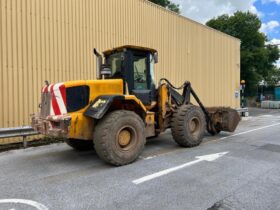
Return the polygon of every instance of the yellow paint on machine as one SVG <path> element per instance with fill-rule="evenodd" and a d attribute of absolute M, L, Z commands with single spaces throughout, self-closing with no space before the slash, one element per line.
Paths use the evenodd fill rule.
<path fill-rule="evenodd" d="M 115 79 L 113 80 L 87 80 L 73 81 L 69 81 L 64 83 L 66 88 L 77 86 L 82 86 L 84 85 L 89 86 L 90 91 L 89 104 L 95 100 L 98 96 L 103 95 L 122 95 L 123 93 L 123 81 L 120 79 Z M 71 117 L 71 125 L 70 129 L 69 138 L 80 139 L 92 139 L 93 134 L 92 132 L 94 125 L 94 121 L 90 118 L 84 116 L 83 114 L 88 107 L 87 105 L 86 107 L 78 111 L 73 113 L 69 113 Z"/>
<path fill-rule="evenodd" d="M 143 110 L 146 112 L 147 110 L 145 106 L 143 104 L 136 96 L 132 95 L 125 95 L 125 100 L 128 101 L 135 101 L 142 109 Z"/>
<path fill-rule="evenodd" d="M 235 92 L 239 91 L 240 73 L 240 44 L 239 40 L 195 22 L 189 19 L 176 14 L 145 0 L 85 0 L 81 1 L 73 0 L 0 0 L 0 127 L 14 127 L 30 124 L 30 114 L 38 112 L 38 105 L 40 101 L 40 91 L 46 79 L 51 83 L 73 80 L 88 80 L 95 79 L 95 59 L 92 53 L 94 47 L 101 51 L 124 45 L 137 45 L 158 50 L 159 60 L 155 70 L 157 80 L 163 77 L 168 78 L 174 85 L 179 86 L 186 80 L 191 81 L 194 88 L 206 106 L 227 106 L 238 108 L 240 99 L 235 97 Z"/>
<path fill-rule="evenodd" d="M 89 105 L 78 111 L 72 113 L 68 113 L 71 117 L 71 123 L 69 131 L 69 138 L 76 139 L 82 139 L 87 140 L 92 139 L 93 136 L 94 120 L 88 117 L 84 116 L 85 111 L 98 96 L 107 95 L 123 95 L 123 80 L 119 79 L 108 79 L 106 80 L 89 80 L 69 81 L 64 83 L 65 87 L 68 88 L 78 86 L 88 86 L 90 90 L 89 102 L 90 101 Z M 146 108 L 140 100 L 136 96 L 132 95 L 125 95 L 125 101 L 132 101 L 139 105 L 142 109 L 142 110 L 146 112 Z M 98 106 L 103 101 L 98 101 L 93 104 Z"/>

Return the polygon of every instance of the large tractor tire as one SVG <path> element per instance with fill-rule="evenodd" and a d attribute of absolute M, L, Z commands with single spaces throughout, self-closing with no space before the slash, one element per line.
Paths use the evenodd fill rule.
<path fill-rule="evenodd" d="M 171 124 L 171 127 L 172 135 L 177 144 L 184 147 L 192 147 L 197 146 L 202 142 L 205 130 L 206 130 L 206 124 L 205 117 L 202 111 L 199 107 L 192 105 L 183 105 L 180 107 L 174 112 Z"/>
<path fill-rule="evenodd" d="M 67 139 L 65 140 L 66 144 L 67 144 L 74 149 L 80 151 L 86 151 L 93 150 L 93 142 L 91 141 L 82 140 L 74 139 Z"/>
<path fill-rule="evenodd" d="M 129 111 L 121 110 L 117 110 L 119 111 L 114 111 L 106 115 L 102 120 L 98 122 L 96 127 L 94 130 L 94 145 L 96 152 L 101 159 L 110 164 L 118 166 L 125 165 L 130 163 L 136 160 L 142 152 L 144 148 L 146 141 L 144 129 L 144 122 L 136 113 Z"/>

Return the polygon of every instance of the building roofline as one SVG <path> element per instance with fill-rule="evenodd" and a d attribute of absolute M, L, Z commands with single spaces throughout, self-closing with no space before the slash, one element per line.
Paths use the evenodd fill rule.
<path fill-rule="evenodd" d="M 225 33 L 210 27 L 194 20 L 192 20 L 192 19 L 177 13 L 165 8 L 164 7 L 154 3 L 148 0 L 137 0 L 139 1 L 143 1 L 148 4 L 149 4 L 154 7 L 158 7 L 156 8 L 166 11 L 164 12 L 169 12 L 169 13 L 174 15 L 180 18 L 182 18 L 193 23 L 197 25 L 199 25 L 205 28 L 209 29 L 222 35 L 235 40 L 240 42 L 241 44 L 241 40 L 233 36 L 229 35 Z"/>

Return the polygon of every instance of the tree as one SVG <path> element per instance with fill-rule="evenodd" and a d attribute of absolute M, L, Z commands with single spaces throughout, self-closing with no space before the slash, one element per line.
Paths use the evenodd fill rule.
<path fill-rule="evenodd" d="M 269 80 L 265 80 L 268 81 L 267 84 L 269 86 L 275 86 L 279 85 L 280 81 L 280 68 L 278 68 L 274 67 L 272 71 L 270 71 L 268 76 Z"/>
<path fill-rule="evenodd" d="M 265 44 L 268 40 L 265 34 L 260 32 L 261 21 L 256 15 L 249 12 L 242 12 L 238 11 L 231 16 L 227 15 L 223 15 L 216 18 L 212 19 L 206 23 L 206 25 L 215 29 L 223 32 L 240 39 L 241 41 L 241 79 L 244 79 L 246 82 L 246 95 L 255 95 L 257 90 L 257 86 L 259 82 L 264 80 L 266 83 L 275 82 L 275 73 L 278 73 L 275 63 L 279 58 L 280 54 L 279 49 L 275 46 L 270 45 L 266 46 Z"/>
<path fill-rule="evenodd" d="M 179 5 L 171 2 L 172 1 L 166 0 L 148 0 L 150 1 L 161 6 L 170 10 L 179 14 L 180 14 L 180 10 Z"/>

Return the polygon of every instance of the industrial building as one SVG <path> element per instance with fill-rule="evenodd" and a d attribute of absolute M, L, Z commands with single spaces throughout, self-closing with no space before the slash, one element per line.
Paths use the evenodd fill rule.
<path fill-rule="evenodd" d="M 101 51 L 123 45 L 137 45 L 157 49 L 159 54 L 159 62 L 156 66 L 156 80 L 165 77 L 178 86 L 187 80 L 191 81 L 200 98 L 206 106 L 229 106 L 238 109 L 240 101 L 239 95 L 240 83 L 240 40 L 222 33 L 163 8 L 145 0 L 62 0 L 0 0 L 1 11 L 0 20 L 0 127 L 15 127 L 30 124 L 30 114 L 37 112 L 40 99 L 40 93 L 45 80 L 54 83 L 62 81 L 84 79 L 95 79 L 95 59 L 92 52 L 94 47 Z"/>

